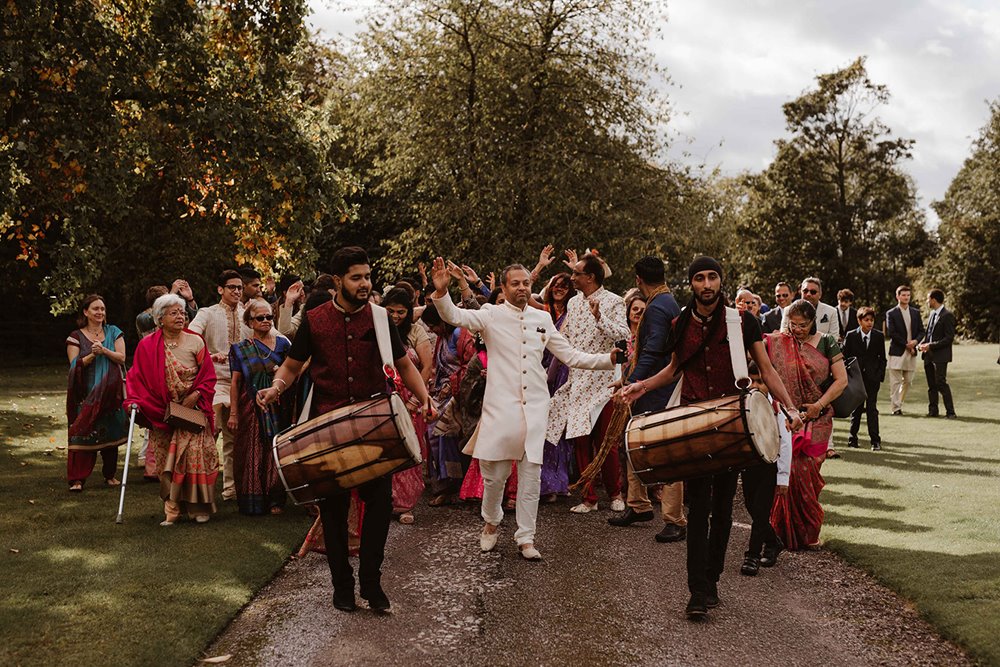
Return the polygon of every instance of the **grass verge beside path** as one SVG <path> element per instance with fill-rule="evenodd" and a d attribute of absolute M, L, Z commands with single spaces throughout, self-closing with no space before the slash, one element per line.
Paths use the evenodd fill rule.
<path fill-rule="evenodd" d="M 847 448 L 849 420 L 838 420 L 834 440 L 844 459 L 827 461 L 822 468 L 827 485 L 820 498 L 827 513 L 822 537 L 827 545 L 915 603 L 920 612 L 947 637 L 965 646 L 977 658 L 987 664 L 1000 665 L 1000 374 L 996 345 L 964 345 L 955 347 L 955 362 L 949 365 L 948 374 L 959 419 L 928 418 L 926 384 L 921 365 L 905 404 L 903 416 L 891 416 L 888 404 L 889 386 L 883 383 L 879 405 L 884 451 Z M 863 422 L 860 443 L 868 444 Z"/>
<path fill-rule="evenodd" d="M 171 528 L 161 528 L 162 506 L 156 483 L 145 483 L 134 464 L 140 437 L 134 443 L 123 525 L 115 525 L 119 490 L 103 486 L 99 461 L 82 494 L 69 494 L 65 481 L 65 367 L 59 366 L 4 369 L 0 397 L 0 652 L 0 664 L 25 665 L 191 665 L 200 657 L 201 651 L 255 593 L 268 582 L 302 540 L 309 523 L 305 513 L 293 507 L 282 516 L 246 517 L 238 515 L 234 502 L 218 503 L 219 511 L 207 525 L 183 522 Z M 125 450 L 120 448 L 119 477 Z"/>

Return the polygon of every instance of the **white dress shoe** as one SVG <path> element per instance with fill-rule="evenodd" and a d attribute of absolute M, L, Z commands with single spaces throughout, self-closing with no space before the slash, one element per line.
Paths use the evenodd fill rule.
<path fill-rule="evenodd" d="M 598 505 L 596 504 L 592 506 L 585 503 L 581 503 L 574 506 L 570 509 L 571 512 L 581 514 L 585 514 L 594 511 L 598 510 Z"/>
<path fill-rule="evenodd" d="M 621 498 L 617 498 L 611 501 L 610 509 L 615 512 L 624 512 L 626 508 L 625 502 Z"/>
<path fill-rule="evenodd" d="M 482 552 L 489 552 L 493 550 L 497 543 L 499 535 L 499 530 L 492 533 L 481 532 L 480 536 L 480 547 Z"/>
<path fill-rule="evenodd" d="M 524 547 L 520 548 L 520 552 L 522 557 L 527 560 L 532 561 L 541 561 L 542 557 L 539 551 L 532 546 Z"/>

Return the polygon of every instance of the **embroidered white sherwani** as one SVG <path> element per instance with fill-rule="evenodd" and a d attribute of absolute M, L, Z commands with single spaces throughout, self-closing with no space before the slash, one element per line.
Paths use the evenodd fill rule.
<path fill-rule="evenodd" d="M 614 392 L 609 386 L 615 379 L 615 371 L 583 372 L 570 368 L 567 382 L 553 396 L 550 411 L 546 437 L 549 442 L 557 443 L 564 431 L 567 439 L 590 435 L 602 410 Z M 610 350 L 616 342 L 630 337 L 624 301 L 621 297 L 601 287 L 588 297 L 579 293 L 567 302 L 566 315 L 561 332 L 572 346 L 584 352 L 591 353 Z M 598 301 L 601 318 L 596 320 L 587 301 Z"/>
<path fill-rule="evenodd" d="M 230 329 L 235 332 L 236 342 L 252 336 L 252 330 L 243 323 L 244 304 L 237 303 L 234 311 L 220 302 L 211 306 L 200 308 L 188 328 L 204 338 L 210 354 L 214 355 L 223 353 L 227 355 L 227 360 L 223 363 L 213 362 L 217 379 L 216 389 L 212 405 L 230 405 L 231 373 L 228 358 L 231 344 Z"/>
<path fill-rule="evenodd" d="M 571 368 L 612 369 L 611 346 L 599 353 L 589 354 L 573 348 L 555 327 L 548 312 L 529 307 L 522 310 L 508 303 L 498 306 L 488 304 L 477 310 L 458 309 L 448 296 L 433 300 L 441 318 L 448 323 L 481 333 L 487 348 L 490 361 L 481 419 L 464 452 L 484 461 L 519 461 L 524 457 L 531 463 L 542 465 L 545 433 L 548 419 L 549 401 L 546 372 L 541 363 L 543 352 L 546 348 L 557 358 Z"/>

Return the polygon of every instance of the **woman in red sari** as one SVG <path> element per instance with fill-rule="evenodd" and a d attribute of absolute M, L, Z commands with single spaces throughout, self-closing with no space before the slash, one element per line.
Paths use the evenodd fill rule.
<path fill-rule="evenodd" d="M 788 493 L 776 496 L 771 515 L 771 523 L 777 535 L 786 548 L 793 550 L 818 547 L 824 513 L 818 497 L 825 484 L 820 472 L 833 427 L 833 414 L 829 404 L 843 392 L 847 384 L 847 374 L 839 344 L 832 335 L 819 333 L 814 330 L 815 308 L 806 300 L 797 300 L 789 308 L 786 319 L 786 329 L 767 335 L 765 341 L 772 364 L 807 423 L 807 427 L 793 437 L 793 451 Z M 823 388 L 832 376 L 833 381 Z"/>
<path fill-rule="evenodd" d="M 164 501 L 165 520 L 159 525 L 172 526 L 184 513 L 199 523 L 207 522 L 215 509 L 215 486 L 218 473 L 218 456 L 214 436 L 215 428 L 212 402 L 215 392 L 216 374 L 204 341 L 200 336 L 185 329 L 185 303 L 179 296 L 167 294 L 158 298 L 152 308 L 153 318 L 160 329 L 139 341 L 133 364 L 127 375 L 127 397 L 124 402 L 127 411 L 135 404 L 139 409 L 138 421 L 150 429 L 150 448 L 155 451 L 156 468 L 160 473 L 161 497 Z M 205 428 L 197 433 L 170 426 L 163 421 L 171 401 L 200 410 L 205 417 Z"/>

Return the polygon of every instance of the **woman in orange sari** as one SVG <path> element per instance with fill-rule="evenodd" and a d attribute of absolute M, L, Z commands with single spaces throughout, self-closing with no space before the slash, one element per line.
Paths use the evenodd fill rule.
<path fill-rule="evenodd" d="M 771 515 L 772 526 L 785 548 L 792 550 L 818 547 L 824 513 L 818 499 L 825 483 L 820 471 L 833 428 L 831 402 L 840 396 L 847 384 L 847 374 L 840 348 L 835 338 L 830 334 L 814 333 L 815 308 L 806 300 L 797 300 L 789 307 L 784 330 L 766 335 L 765 341 L 772 364 L 807 423 L 807 427 L 793 436 L 792 460 L 788 494 L 776 495 Z"/>
<path fill-rule="evenodd" d="M 159 330 L 139 341 L 132 366 L 127 375 L 127 397 L 124 403 L 127 410 L 136 404 L 139 409 L 138 421 L 150 429 L 150 448 L 155 451 L 156 467 L 160 474 L 161 496 L 164 502 L 165 519 L 160 526 L 171 526 L 184 514 L 200 523 L 207 522 L 215 509 L 215 486 L 218 473 L 218 456 L 214 436 L 214 412 L 212 408 L 216 379 L 214 368 L 203 338 L 185 329 L 185 303 L 179 296 L 167 294 L 158 298 L 151 309 Z M 201 411 L 206 426 L 198 433 L 170 426 L 163 420 L 171 402 Z"/>

